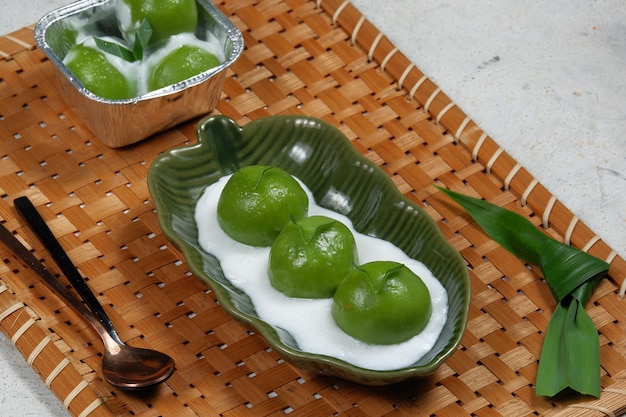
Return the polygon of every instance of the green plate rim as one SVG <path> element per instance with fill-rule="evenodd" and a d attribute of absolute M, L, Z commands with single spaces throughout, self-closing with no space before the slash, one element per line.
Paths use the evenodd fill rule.
<path fill-rule="evenodd" d="M 208 284 L 224 309 L 237 320 L 255 329 L 278 354 L 295 365 L 309 372 L 336 376 L 370 385 L 388 384 L 432 373 L 457 349 L 466 327 L 469 313 L 471 287 L 466 262 L 445 238 L 432 218 L 420 207 L 402 195 L 387 174 L 378 166 L 360 154 L 340 130 L 322 120 L 306 116 L 282 115 L 253 120 L 242 127 L 227 115 L 213 115 L 203 118 L 196 127 L 198 142 L 167 150 L 154 160 L 148 171 L 148 187 L 156 208 L 160 226 L 165 236 L 181 251 L 193 274 Z M 253 164 L 276 165 L 297 176 L 312 190 L 318 204 L 350 217 L 358 231 L 390 240 L 412 257 L 446 273 L 444 285 L 450 296 L 448 322 L 454 322 L 454 329 L 445 329 L 436 345 L 443 344 L 438 351 L 426 355 L 430 360 L 397 370 L 379 371 L 362 368 L 336 358 L 304 352 L 283 340 L 287 335 L 240 307 L 247 296 L 229 286 L 227 280 L 220 275 L 219 265 L 211 265 L 217 261 L 198 247 L 192 213 L 184 210 L 193 207 L 206 186 L 241 166 Z M 420 236 L 406 236 L 405 230 L 420 230 Z M 365 190 L 356 186 L 364 183 L 370 187 Z M 174 209 L 167 203 L 172 201 L 177 203 Z M 436 257 L 437 262 L 429 261 L 428 257 Z M 395 219 L 403 220 L 398 224 Z"/>

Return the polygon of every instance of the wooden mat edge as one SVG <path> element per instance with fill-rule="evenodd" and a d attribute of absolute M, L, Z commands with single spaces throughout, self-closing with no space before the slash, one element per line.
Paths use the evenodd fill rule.
<path fill-rule="evenodd" d="M 59 400 L 72 416 L 81 417 L 91 416 L 106 417 L 114 415 L 106 405 L 106 401 L 102 394 L 97 392 L 86 376 L 82 375 L 77 367 L 55 342 L 55 335 L 41 323 L 42 319 L 36 312 L 23 302 L 12 288 L 12 284 L 19 282 L 19 277 L 5 270 L 0 281 L 0 329 L 25 359 L 27 364 L 38 374 L 44 384 Z M 21 52 L 33 50 L 37 48 L 34 38 L 34 25 L 30 25 L 8 34 L 0 35 L 0 59 L 9 60 Z"/>
<path fill-rule="evenodd" d="M 54 334 L 41 323 L 42 319 L 36 313 L 17 297 L 16 293 L 11 289 L 10 282 L 11 274 L 4 271 L 4 279 L 0 281 L 0 328 L 14 346 L 22 355 L 28 364 L 39 376 L 45 385 L 60 401 L 63 406 L 74 416 L 86 416 L 90 415 L 105 416 L 114 415 L 104 406 L 106 401 L 93 389 L 88 379 L 84 377 L 66 354 L 62 352 L 56 344 Z M 20 279 L 14 275 L 13 279 Z"/>

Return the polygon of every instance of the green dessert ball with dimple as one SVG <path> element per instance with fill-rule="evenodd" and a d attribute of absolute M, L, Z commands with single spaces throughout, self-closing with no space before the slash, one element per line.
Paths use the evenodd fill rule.
<path fill-rule="evenodd" d="M 135 84 L 124 75 L 107 57 L 105 53 L 95 48 L 82 44 L 77 44 L 69 50 L 64 59 L 64 64 L 81 83 L 87 89 L 97 96 L 108 99 L 125 99 L 134 97 L 136 94 L 136 89 Z"/>
<path fill-rule="evenodd" d="M 174 35 L 181 33 L 193 33 L 196 29 L 198 21 L 198 12 L 196 0 L 118 0 L 116 6 L 116 12 L 119 28 L 123 36 L 129 43 L 134 44 L 135 36 L 145 18 L 152 28 L 150 43 L 154 44 L 165 40 Z"/>
<path fill-rule="evenodd" d="M 181 45 L 170 52 L 150 70 L 147 83 L 149 92 L 151 91 L 174 84 L 192 77 L 219 65 L 220 61 L 216 56 L 201 47 L 190 45 Z"/>
<path fill-rule="evenodd" d="M 272 245 L 269 257 L 269 278 L 273 287 L 290 297 L 301 298 L 331 298 L 340 282 L 356 265 L 358 261 L 356 242 L 349 228 L 337 220 L 324 216 L 311 216 L 289 224 L 285 226 Z"/>
<path fill-rule="evenodd" d="M 219 198 L 217 208 L 217 217 L 219 225 L 225 233 L 235 240 L 246 245 L 261 247 L 271 246 L 274 241 L 284 227 L 293 220 L 298 220 L 307 216 L 309 201 L 307 194 L 295 178 L 285 171 L 277 167 L 258 165 L 252 165 L 240 169 L 229 178 Z"/>
<path fill-rule="evenodd" d="M 339 285 L 334 295 L 331 310 L 334 320 L 343 331 L 355 338 L 370 344 L 389 345 L 403 342 L 420 333 L 429 322 L 432 311 L 432 304 L 428 289 L 421 279 L 403 264 L 390 261 L 376 261 L 361 265 L 348 274 Z"/>

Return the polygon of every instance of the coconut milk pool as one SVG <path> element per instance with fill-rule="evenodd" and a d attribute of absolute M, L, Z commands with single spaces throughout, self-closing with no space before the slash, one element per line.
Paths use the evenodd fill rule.
<path fill-rule="evenodd" d="M 308 299 L 290 298 L 271 286 L 267 273 L 270 247 L 252 247 L 235 241 L 223 232 L 217 221 L 217 204 L 222 191 L 230 176 L 225 176 L 207 188 L 196 205 L 195 218 L 198 226 L 199 242 L 203 249 L 217 258 L 227 279 L 249 296 L 259 317 L 270 325 L 288 331 L 303 352 L 332 356 L 363 368 L 382 371 L 400 369 L 414 364 L 433 347 L 445 324 L 448 308 L 448 297 L 444 287 L 422 263 L 409 257 L 401 250 L 389 242 L 359 233 L 354 229 L 351 221 L 347 217 L 317 205 L 310 191 L 300 182 L 309 197 L 309 216 L 322 215 L 338 220 L 353 232 L 357 245 L 360 264 L 380 260 L 385 260 L 403 263 L 422 279 L 430 293 L 432 305 L 432 315 L 426 327 L 421 333 L 402 343 L 390 345 L 378 345 L 368 344 L 348 335 L 337 326 L 331 314 L 332 299 Z"/>

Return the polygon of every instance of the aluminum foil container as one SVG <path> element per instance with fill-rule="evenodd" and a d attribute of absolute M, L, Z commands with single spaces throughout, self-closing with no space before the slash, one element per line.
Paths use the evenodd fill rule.
<path fill-rule="evenodd" d="M 208 113 L 217 105 L 222 91 L 227 69 L 243 52 L 244 43 L 242 34 L 222 12 L 209 0 L 197 0 L 199 20 L 195 35 L 202 40 L 215 36 L 223 48 L 224 61 L 218 66 L 179 83 L 129 99 L 121 100 L 112 100 L 99 97 L 83 87 L 63 63 L 63 59 L 73 44 L 73 34 L 77 28 L 87 28 L 91 31 L 120 37 L 115 12 L 115 0 L 81 0 L 50 12 L 40 19 L 35 28 L 35 39 L 38 45 L 57 68 L 60 94 L 75 113 L 100 141 L 110 147 L 120 147 L 134 143 L 200 115 Z"/>

